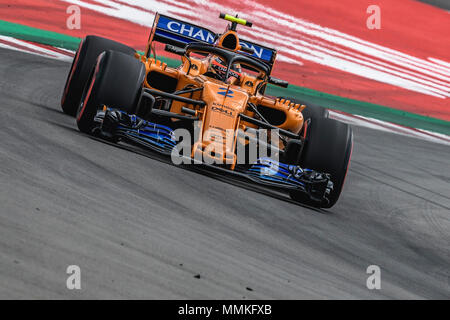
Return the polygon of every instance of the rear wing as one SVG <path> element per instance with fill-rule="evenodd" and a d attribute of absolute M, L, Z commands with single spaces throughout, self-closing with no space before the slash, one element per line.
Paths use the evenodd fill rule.
<path fill-rule="evenodd" d="M 164 15 L 157 13 L 153 25 L 149 39 L 146 54 L 148 58 L 150 56 L 151 46 L 153 41 L 174 45 L 183 48 L 188 44 L 192 42 L 198 42 L 210 44 L 214 44 L 220 35 L 208 29 L 180 20 Z M 239 39 L 239 42 L 242 46 L 253 49 L 253 55 L 243 51 L 238 52 L 245 55 L 250 55 L 264 62 L 270 66 L 270 69 L 272 69 L 277 54 L 276 50 L 243 39 Z"/>

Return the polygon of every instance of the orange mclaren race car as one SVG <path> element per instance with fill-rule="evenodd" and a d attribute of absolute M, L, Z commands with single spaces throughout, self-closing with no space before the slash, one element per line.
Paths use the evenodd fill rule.
<path fill-rule="evenodd" d="M 296 104 L 292 99 L 270 97 L 264 94 L 267 84 L 287 87 L 287 82 L 274 78 L 271 73 L 276 57 L 276 50 L 240 38 L 236 30 L 239 24 L 251 27 L 252 23 L 234 16 L 220 13 L 220 18 L 230 21 L 224 33 L 219 34 L 187 22 L 157 14 L 150 35 L 145 53 L 141 54 L 121 43 L 95 36 L 87 36 L 80 44 L 67 79 L 62 98 L 62 108 L 65 113 L 75 116 L 79 131 L 119 143 L 128 143 L 169 155 L 176 164 L 199 164 L 207 169 L 216 170 L 287 192 L 293 200 L 328 209 L 336 203 L 341 193 L 350 161 L 353 139 L 351 128 L 345 124 L 328 118 L 327 109 Z M 165 43 L 165 50 L 181 57 L 180 67 L 173 68 L 156 58 L 154 42 Z"/>

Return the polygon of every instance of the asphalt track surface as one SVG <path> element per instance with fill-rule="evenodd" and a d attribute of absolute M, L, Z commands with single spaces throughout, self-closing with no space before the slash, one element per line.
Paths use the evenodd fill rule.
<path fill-rule="evenodd" d="M 59 101 L 69 64 L 23 53 L 0 50 L 0 298 L 193 298 L 215 299 L 388 298 L 450 298 L 450 147 L 359 127 L 354 127 L 355 141 L 353 159 L 343 194 L 337 205 L 329 210 L 314 210 L 230 181 L 220 181 L 207 175 L 174 166 L 170 163 L 97 141 L 77 131 L 75 120 L 60 111 Z M 81 269 L 81 290 L 67 290 L 66 285 L 66 267 L 77 264 Z M 381 290 L 368 290 L 366 269 L 370 264 L 381 267 Z"/>

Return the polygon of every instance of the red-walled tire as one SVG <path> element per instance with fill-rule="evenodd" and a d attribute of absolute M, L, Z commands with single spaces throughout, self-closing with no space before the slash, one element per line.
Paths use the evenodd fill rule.
<path fill-rule="evenodd" d="M 299 164 L 303 168 L 313 169 L 317 171 L 331 174 L 331 179 L 334 186 L 333 190 L 329 196 L 329 203 L 318 203 L 310 202 L 303 192 L 291 192 L 291 198 L 295 200 L 315 206 L 325 208 L 330 208 L 337 202 L 342 191 L 346 176 L 349 167 L 353 144 L 353 135 L 351 127 L 347 124 L 332 119 L 324 118 L 313 118 L 308 129 L 305 145 L 301 154 Z"/>
<path fill-rule="evenodd" d="M 311 119 L 324 118 L 328 118 L 329 114 L 329 110 L 325 108 L 320 106 L 308 104 L 306 104 L 306 108 L 302 111 L 302 114 L 305 120 Z"/>
<path fill-rule="evenodd" d="M 146 72 L 145 66 L 140 60 L 120 52 L 112 51 L 106 51 L 98 56 L 97 63 L 92 70 L 89 79 L 84 88 L 81 97 L 76 118 L 79 130 L 86 133 L 91 133 L 95 125 L 94 119 L 99 109 L 104 105 L 130 113 L 135 113 L 138 101 L 143 84 Z"/>
<path fill-rule="evenodd" d="M 134 55 L 135 51 L 134 49 L 118 42 L 100 37 L 90 35 L 81 41 L 81 42 L 75 56 L 67 78 L 61 100 L 61 106 L 64 113 L 75 116 L 78 108 L 84 86 L 87 80 L 99 54 L 107 50 L 112 50 L 122 52 L 129 55 Z"/>

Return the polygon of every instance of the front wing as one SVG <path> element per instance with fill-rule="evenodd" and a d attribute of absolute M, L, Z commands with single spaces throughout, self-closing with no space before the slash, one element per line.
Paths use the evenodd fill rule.
<path fill-rule="evenodd" d="M 334 187 L 329 174 L 318 172 L 295 165 L 289 165 L 263 156 L 250 166 L 243 170 L 237 168 L 233 170 L 206 164 L 190 158 L 185 159 L 192 163 L 202 165 L 209 168 L 224 171 L 229 174 L 233 174 L 259 184 L 278 189 L 290 191 L 299 191 L 305 193 L 311 200 L 319 202 L 328 201 L 328 196 Z M 147 121 L 140 118 L 135 115 L 130 115 L 121 111 L 112 109 L 106 109 L 106 111 L 100 111 L 95 118 L 96 126 L 93 133 L 107 140 L 117 142 L 122 141 L 169 156 L 171 156 L 177 145 L 177 143 L 174 132 L 170 127 Z"/>

